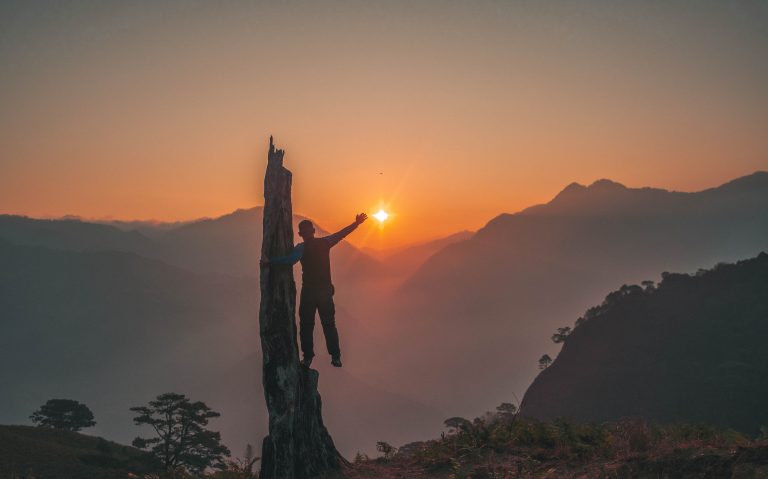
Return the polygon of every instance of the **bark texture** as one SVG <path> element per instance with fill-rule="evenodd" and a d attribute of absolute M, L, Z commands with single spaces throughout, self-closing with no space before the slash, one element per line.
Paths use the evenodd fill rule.
<path fill-rule="evenodd" d="M 263 385 L 269 416 L 269 434 L 263 441 L 261 479 L 310 479 L 338 469 L 342 460 L 321 419 L 321 399 L 317 389 L 319 375 L 317 371 L 302 367 L 299 363 L 295 318 L 296 308 L 296 287 L 291 266 L 274 266 L 260 269 L 261 300 L 259 316 L 261 344 L 263 355 Z M 284 150 L 275 149 L 271 136 L 264 186 L 264 202 L 262 254 L 272 257 L 288 254 L 293 246 L 291 191 L 292 174 L 283 165 Z"/>

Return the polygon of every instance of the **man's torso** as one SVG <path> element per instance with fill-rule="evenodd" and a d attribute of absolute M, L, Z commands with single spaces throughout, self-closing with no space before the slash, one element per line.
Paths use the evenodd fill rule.
<path fill-rule="evenodd" d="M 331 284 L 330 258 L 329 254 L 330 250 L 330 246 L 327 241 L 320 238 L 313 238 L 304 242 L 304 249 L 301 260 L 302 268 L 302 280 L 303 288 L 329 288 Z"/>

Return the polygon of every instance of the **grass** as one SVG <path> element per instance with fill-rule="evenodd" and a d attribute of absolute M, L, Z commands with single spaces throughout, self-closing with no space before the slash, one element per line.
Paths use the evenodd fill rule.
<path fill-rule="evenodd" d="M 499 479 L 520 478 L 544 478 L 697 477 L 708 478 L 731 477 L 737 470 L 746 477 L 768 477 L 768 442 L 761 439 L 752 439 L 733 431 L 716 429 L 705 425 L 679 424 L 650 424 L 639 419 L 599 424 L 580 424 L 562 420 L 546 422 L 514 417 L 503 420 L 497 418 L 477 419 L 451 431 L 440 438 L 409 447 L 407 453 L 400 452 L 390 459 L 359 459 L 345 472 L 350 479 L 389 478 Z"/>
<path fill-rule="evenodd" d="M 755 440 L 733 431 L 692 424 L 652 424 L 637 419 L 591 425 L 561 420 L 547 422 L 521 418 L 515 415 L 489 415 L 470 421 L 455 421 L 450 431 L 437 439 L 408 445 L 397 450 L 382 442 L 379 449 L 385 456 L 370 459 L 361 454 L 332 479 L 501 479 L 524 478 L 534 479 L 585 478 L 675 478 L 768 477 L 768 443 L 765 434 Z M 100 479 L 157 478 L 152 460 L 142 451 L 99 438 L 76 433 L 24 426 L 0 426 L 0 479 Z M 246 478 L 255 476 L 231 467 L 231 471 L 209 474 L 210 478 Z"/>
<path fill-rule="evenodd" d="M 156 471 L 155 463 L 147 454 L 132 447 L 122 445 L 100 438 L 77 433 L 44 428 L 25 426 L 0 426 L 0 479 L 125 479 L 132 473 L 137 475 Z"/>

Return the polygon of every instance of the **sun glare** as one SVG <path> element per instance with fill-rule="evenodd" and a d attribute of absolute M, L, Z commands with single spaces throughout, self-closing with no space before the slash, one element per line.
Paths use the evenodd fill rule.
<path fill-rule="evenodd" d="M 375 218 L 381 223 L 383 223 L 389 216 L 387 212 L 386 212 L 382 209 L 381 208 L 378 212 L 372 215 Z"/>

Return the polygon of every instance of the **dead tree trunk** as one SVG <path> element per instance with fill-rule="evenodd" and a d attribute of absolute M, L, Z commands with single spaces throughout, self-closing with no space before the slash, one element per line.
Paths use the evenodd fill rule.
<path fill-rule="evenodd" d="M 263 441 L 261 479 L 308 479 L 339 469 L 341 459 L 323 423 L 321 415 L 321 400 L 317 390 L 318 372 L 299 365 L 295 318 L 296 289 L 291 266 L 274 266 L 260 270 L 261 300 L 259 316 L 261 344 L 263 355 L 263 385 L 269 416 L 269 434 Z M 283 167 L 284 151 L 275 149 L 271 136 L 264 187 L 263 237 L 262 254 L 271 257 L 287 255 L 293 246 L 291 191 L 292 172 Z"/>

